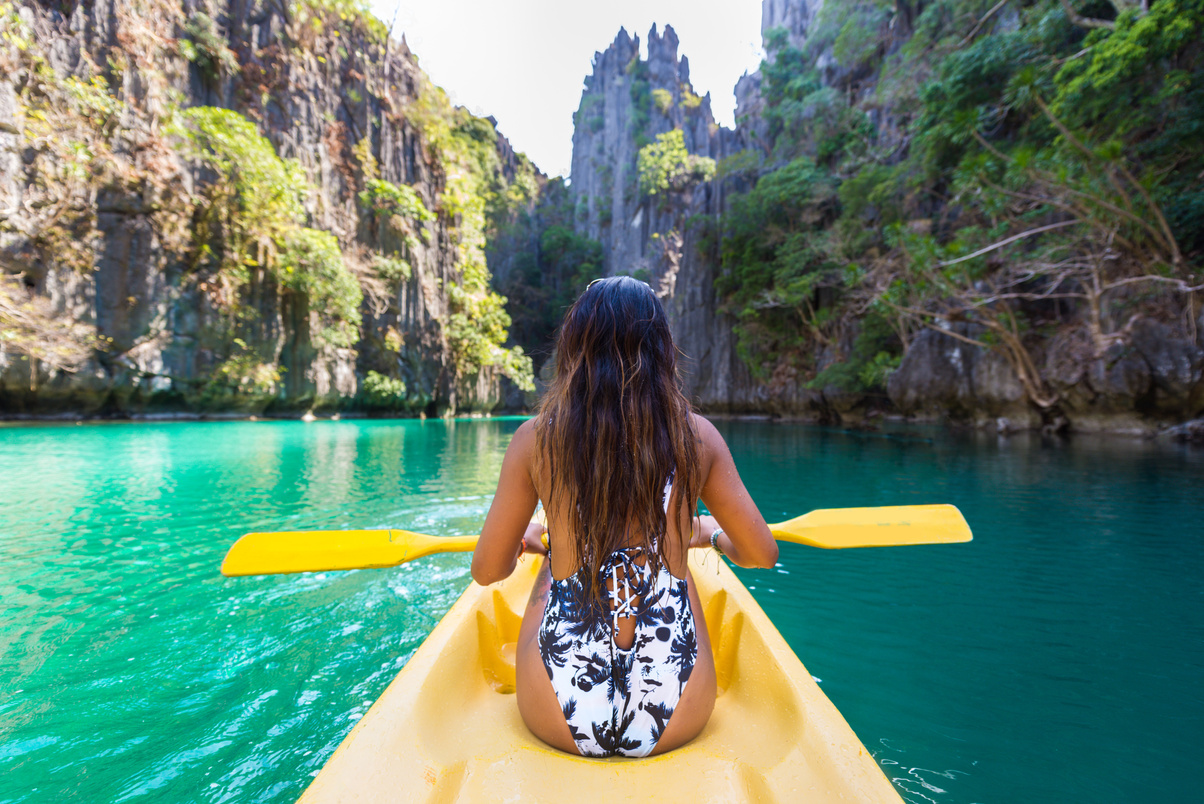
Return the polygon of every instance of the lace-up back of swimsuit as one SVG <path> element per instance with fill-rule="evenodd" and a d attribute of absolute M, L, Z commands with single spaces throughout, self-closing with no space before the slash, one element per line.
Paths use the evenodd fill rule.
<path fill-rule="evenodd" d="M 641 546 L 616 549 L 601 564 L 598 581 L 606 591 L 607 609 L 600 608 L 590 595 L 589 570 L 584 566 L 564 580 L 553 580 L 539 635 L 540 653 L 576 745 L 583 756 L 646 756 L 653 750 L 678 703 L 697 657 L 696 629 L 685 580 L 674 577 L 664 563 L 654 572 Z M 628 647 L 621 647 L 619 636 L 623 620 L 634 620 L 634 633 Z"/>

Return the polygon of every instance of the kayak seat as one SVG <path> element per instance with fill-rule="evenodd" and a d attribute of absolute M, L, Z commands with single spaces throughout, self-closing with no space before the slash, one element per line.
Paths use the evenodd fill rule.
<path fill-rule="evenodd" d="M 737 664 L 738 647 L 744 620 L 744 614 L 737 610 L 725 619 L 728 600 L 728 592 L 719 588 L 704 605 L 704 615 L 711 644 L 715 665 L 717 688 L 717 697 L 722 696 L 731 685 Z"/>
<path fill-rule="evenodd" d="M 487 683 L 497 692 L 504 694 L 513 694 L 516 690 L 516 647 L 522 618 L 508 604 L 500 591 L 494 589 L 492 595 L 492 618 L 483 610 L 477 610 L 478 641 L 482 668 Z"/>
<path fill-rule="evenodd" d="M 513 694 L 516 689 L 515 661 L 516 647 L 522 617 L 514 611 L 499 590 L 492 590 L 492 606 L 483 607 L 476 612 L 478 639 L 482 668 L 486 681 L 492 689 L 501 694 Z M 728 593 L 720 588 L 704 605 L 704 616 L 710 637 L 715 664 L 718 695 L 722 695 L 732 683 L 737 663 L 738 648 L 744 617 L 741 611 L 727 612 Z"/>

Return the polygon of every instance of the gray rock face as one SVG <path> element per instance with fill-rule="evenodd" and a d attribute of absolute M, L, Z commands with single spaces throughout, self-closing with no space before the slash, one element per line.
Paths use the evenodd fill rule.
<path fill-rule="evenodd" d="M 654 141 L 657 135 L 681 128 L 687 149 L 697 155 L 719 159 L 725 152 L 728 138 L 714 123 L 709 97 L 692 97 L 687 61 L 677 57 L 678 38 L 670 25 L 661 36 L 654 25 L 649 34 L 647 63 L 639 61 L 639 39 L 622 30 L 606 51 L 595 54 L 593 73 L 586 81 L 573 138 L 571 194 L 577 205 L 577 225 L 580 231 L 602 243 L 608 272 L 655 271 L 664 257 L 663 249 L 652 242 L 679 223 L 681 208 L 704 209 L 706 198 L 694 199 L 694 193 L 687 189 L 683 198 L 674 199 L 674 210 L 640 197 L 635 162 L 640 143 Z M 638 132 L 633 83 L 645 82 L 644 98 L 657 91 L 668 92 L 672 103 L 663 110 L 647 99 L 647 122 Z"/>
<path fill-rule="evenodd" d="M 1193 420 L 1171 427 L 1164 431 L 1161 435 L 1180 441 L 1198 444 L 1204 444 L 1204 419 L 1193 419 Z"/>
<path fill-rule="evenodd" d="M 762 0 L 762 11 L 761 32 L 763 36 L 769 31 L 776 28 L 784 28 L 788 31 L 790 43 L 797 47 L 802 45 L 814 19 L 824 5 L 824 0 Z"/>
<path fill-rule="evenodd" d="M 1120 422 L 1127 422 L 1127 429 L 1151 433 L 1159 423 L 1179 421 L 1199 416 L 1204 410 L 1204 351 L 1170 325 L 1147 318 L 1132 321 L 1122 335 L 1123 339 L 1111 345 L 1099 356 L 1083 361 L 1077 372 L 1060 375 L 1058 385 L 1063 397 L 1062 405 L 1076 426 L 1082 429 L 1117 429 Z"/>
<path fill-rule="evenodd" d="M 749 147 L 761 152 L 768 152 L 770 148 L 768 133 L 768 123 L 763 119 L 764 103 L 761 93 L 762 76 L 759 70 L 752 73 L 746 73 L 738 80 L 734 90 L 736 101 L 735 119 L 738 130 Z"/>
<path fill-rule="evenodd" d="M 1178 418 L 1192 418 L 1204 411 L 1204 350 L 1181 338 L 1168 325 L 1147 319 L 1141 319 L 1133 326 L 1130 340 L 1133 350 L 1147 363 L 1153 392 L 1145 399 L 1149 411 L 1160 416 Z"/>
<path fill-rule="evenodd" d="M 1063 417 L 1070 428 L 1081 431 L 1108 430 L 1152 435 L 1161 423 L 1188 420 L 1204 412 L 1204 351 L 1166 324 L 1143 318 L 1132 323 L 1126 340 L 1112 344 L 1098 358 L 1050 360 L 1043 372 L 1058 399 L 1044 415 L 1029 402 L 1014 370 L 1001 355 L 984 346 L 975 346 L 929 329 L 914 339 L 898 369 L 888 379 L 888 392 L 899 413 L 930 417 L 946 416 L 982 424 L 1001 418 L 1008 420 L 1009 428 L 1022 429 Z M 975 332 L 969 325 L 957 324 L 953 331 L 972 338 Z M 1061 349 L 1074 349 L 1063 342 Z"/>
<path fill-rule="evenodd" d="M 711 254 L 702 254 L 704 224 L 717 218 L 733 182 L 710 181 L 653 197 L 641 197 L 635 165 L 640 141 L 654 142 L 656 135 L 680 128 L 689 153 L 718 160 L 746 148 L 744 135 L 715 125 L 708 96 L 696 97 L 689 81 L 688 62 L 677 55 L 678 37 L 669 25 L 659 35 L 655 25 L 649 34 L 647 63 L 639 64 L 639 39 L 622 30 L 606 51 L 595 54 L 593 74 L 587 78 L 574 130 L 571 193 L 577 208 L 577 231 L 602 242 L 606 274 L 625 273 L 645 277 L 666 303 L 679 349 L 686 355 L 682 366 L 689 394 L 703 409 L 733 412 L 793 411 L 795 388 L 785 394 L 754 382 L 736 352 L 731 320 L 721 311 L 713 287 L 717 266 Z M 646 79 L 648 92 L 663 90 L 673 101 L 662 109 L 652 104 L 645 126 L 636 131 L 632 84 Z"/>
<path fill-rule="evenodd" d="M 905 414 L 931 417 L 948 415 L 981 423 L 1006 417 L 1012 426 L 1027 427 L 1039 422 L 1026 400 L 1024 388 L 1003 356 L 985 347 L 976 346 L 934 330 L 925 330 L 914 339 L 899 367 L 888 379 L 888 393 L 897 410 Z M 968 324 L 956 324 L 952 330 L 961 336 L 973 337 L 975 333 Z"/>
<path fill-rule="evenodd" d="M 665 111 L 654 110 L 640 132 L 631 92 L 638 68 L 639 41 L 622 31 L 606 51 L 597 53 L 575 122 L 571 191 L 578 207 L 577 230 L 603 242 L 606 274 L 645 272 L 670 312 L 675 337 L 685 355 L 684 374 L 692 398 L 704 411 L 771 414 L 855 421 L 880 403 L 834 387 L 812 390 L 796 368 L 781 364 L 766 377 L 753 377 L 738 355 L 733 325 L 712 288 L 719 271 L 717 247 L 701 235 L 718 220 L 732 194 L 750 189 L 751 178 L 716 179 L 652 199 L 641 198 L 634 188 L 638 140 L 680 127 L 689 153 L 721 159 L 749 148 L 769 158 L 760 72 L 744 75 L 736 85 L 736 131 L 715 126 L 706 100 L 695 109 L 684 109 L 680 101 L 688 87 L 688 72 L 671 27 L 650 33 L 646 77 L 651 88 L 670 92 L 674 103 Z M 1033 345 L 1044 383 L 1058 401 L 1045 410 L 1031 403 L 1015 372 L 1002 353 L 933 331 L 919 332 L 888 382 L 889 401 L 898 412 L 914 416 L 949 417 L 1008 430 L 1044 426 L 1150 433 L 1162 423 L 1198 416 L 1204 408 L 1200 348 L 1188 335 L 1151 320 L 1140 320 L 1122 339 L 1097 356 L 1083 328 L 1067 340 Z M 785 27 L 789 43 L 814 59 L 824 84 L 862 102 L 871 96 L 878 79 L 861 65 L 841 65 L 832 53 L 833 26 L 822 19 L 823 0 L 762 0 L 762 32 Z M 900 159 L 907 144 L 902 117 L 888 104 L 876 99 L 864 106 L 881 149 Z M 856 7 L 891 29 L 886 55 L 895 53 L 910 36 L 921 6 L 898 2 L 891 16 L 868 4 Z M 999 30 L 1015 29 L 1019 18 L 1006 10 L 991 22 Z M 817 348 L 813 363 L 821 370 L 837 357 L 830 348 Z M 850 330 L 836 339 L 848 355 L 854 333 Z"/>
<path fill-rule="evenodd" d="M 414 410 L 489 410 L 503 398 L 500 380 L 496 375 L 455 383 L 442 322 L 448 314 L 446 283 L 459 280 L 453 219 L 443 214 L 406 248 L 412 277 L 384 288 L 368 268 L 372 253 L 397 248 L 396 233 L 380 230 L 362 215 L 355 196 L 363 177 L 351 147 L 366 137 L 384 180 L 411 186 L 431 209 L 444 186 L 442 167 L 408 110 L 424 77 L 403 41 L 384 54 L 350 21 L 334 43 L 290 16 L 292 5 L 265 1 L 161 4 L 150 12 L 132 0 L 104 3 L 77 3 L 68 17 L 40 5 L 20 7 L 21 17 L 34 33 L 35 51 L 62 79 L 106 77 L 119 105 L 112 147 L 117 168 L 83 182 L 70 208 L 77 222 L 77 240 L 95 244 L 88 264 L 72 263 L 54 243 L 36 173 L 39 147 L 24 136 L 22 92 L 31 92 L 30 61 L 1 46 L 0 107 L 0 276 L 20 277 L 29 298 L 95 334 L 100 349 L 71 371 L 30 360 L 0 342 L 0 415 L 69 411 L 83 414 L 221 410 L 290 412 L 339 408 L 353 402 L 365 372 L 375 370 L 405 381 Z M 257 269 L 236 300 L 242 312 L 239 326 L 230 326 L 227 298 L 184 260 L 191 251 L 193 196 L 203 176 L 173 148 L 164 130 L 172 108 L 202 105 L 229 107 L 256 123 L 281 157 L 298 161 L 315 190 L 306 200 L 307 225 L 338 236 L 349 269 L 367 284 L 360 341 L 354 349 L 332 348 L 316 337 L 316 318 L 304 295 L 287 291 Z M 235 64 L 215 75 L 184 59 L 178 45 L 194 12 L 205 12 L 215 20 Z M 279 380 L 258 388 L 229 387 L 214 377 L 237 335 L 255 360 L 278 370 Z M 498 137 L 502 160 L 515 158 L 505 138 Z"/>

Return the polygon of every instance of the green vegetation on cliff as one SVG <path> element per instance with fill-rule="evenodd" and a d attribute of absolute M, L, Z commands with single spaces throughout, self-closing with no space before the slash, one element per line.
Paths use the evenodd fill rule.
<path fill-rule="evenodd" d="M 801 47 L 791 46 L 784 30 L 767 36 L 771 59 L 762 64 L 764 116 L 771 137 L 756 186 L 723 217 L 719 289 L 738 321 L 743 355 L 756 372 L 792 364 L 820 386 L 830 383 L 855 391 L 882 387 L 891 366 L 920 329 L 965 325 L 963 338 L 1005 356 L 1038 409 L 1055 409 L 1058 399 L 1036 357 L 1052 337 L 1097 355 L 1118 339 L 1133 313 L 1142 312 L 1190 327 L 1199 315 L 1204 230 L 1204 0 L 1156 0 L 1145 12 L 1139 4 L 1101 0 L 1083 5 L 1054 0 L 1010 4 L 936 0 L 897 3 L 893 11 L 878 3 L 825 3 Z M 720 164 L 720 175 L 748 174 L 749 166 Z M 815 355 L 830 354 L 823 373 Z"/>
<path fill-rule="evenodd" d="M 388 216 L 396 216 L 422 223 L 431 222 L 435 216 L 426 207 L 420 196 L 410 186 L 398 185 L 376 178 L 368 178 L 365 182 L 366 189 L 359 194 L 359 199 L 362 204 L 377 214 Z"/>
<path fill-rule="evenodd" d="M 388 27 L 372 12 L 370 3 L 365 0 L 288 0 L 289 15 L 298 29 L 303 42 L 309 36 L 316 37 L 331 29 L 344 29 L 378 45 L 384 45 L 389 33 Z"/>
<path fill-rule="evenodd" d="M 513 339 L 542 361 L 554 339 L 556 329 L 568 308 L 590 281 L 602 275 L 603 267 L 602 245 L 597 241 L 576 233 L 573 228 L 575 211 L 563 179 L 555 178 L 546 183 L 533 210 L 520 209 L 500 227 L 491 244 L 491 260 L 500 261 L 504 255 L 511 261 L 499 284 L 509 301 L 507 306 L 514 318 Z"/>
<path fill-rule="evenodd" d="M 236 299 L 236 291 L 250 282 L 254 271 L 265 271 L 284 289 L 303 294 L 310 308 L 317 312 L 322 323 L 321 337 L 331 346 L 348 347 L 357 341 L 362 297 L 360 285 L 345 267 L 338 243 L 333 234 L 303 226 L 305 215 L 302 200 L 310 189 L 297 163 L 279 158 L 268 139 L 260 135 L 255 125 L 234 111 L 210 107 L 196 107 L 182 111 L 178 131 L 189 154 L 209 168 L 215 178 L 202 189 L 194 224 L 194 268 L 214 267 L 223 286 L 218 293 L 226 300 Z"/>
<path fill-rule="evenodd" d="M 720 244 L 721 261 L 727 269 L 717 278 L 716 287 L 740 321 L 737 330 L 740 353 L 756 375 L 763 378 L 770 366 L 757 358 L 758 351 L 768 341 L 778 350 L 800 349 L 812 338 L 822 338 L 833 311 L 824 305 L 824 290 L 839 282 L 839 265 L 825 248 L 824 227 L 830 225 L 836 216 L 835 183 L 830 173 L 809 157 L 801 156 L 779 169 L 763 176 L 750 193 L 736 197 L 724 219 L 724 234 Z"/>
<path fill-rule="evenodd" d="M 679 128 L 657 135 L 656 141 L 640 148 L 637 155 L 637 168 L 640 192 L 646 195 L 654 195 L 684 188 L 687 184 L 707 181 L 714 176 L 716 167 L 715 159 L 690 154 L 685 145 L 683 131 Z"/>
<path fill-rule="evenodd" d="M 444 91 L 426 82 L 410 111 L 438 153 L 447 175 L 447 183 L 439 208 L 454 221 L 460 281 L 450 283 L 447 290 L 451 309 L 445 333 L 460 377 L 480 370 L 485 367 L 494 367 L 525 391 L 534 390 L 532 362 L 520 346 L 505 347 L 512 321 L 505 308 L 506 299 L 493 290 L 485 252 L 488 241 L 512 215 L 534 204 L 539 191 L 535 168 L 523 155 L 516 156 L 517 166 L 507 175 L 498 152 L 498 133 L 490 121 L 473 116 L 462 108 L 452 107 Z"/>
<path fill-rule="evenodd" d="M 511 345 L 506 300 L 492 289 L 485 248 L 514 217 L 534 208 L 543 177 L 499 137 L 492 122 L 453 107 L 362 0 L 296 0 L 263 6 L 221 6 L 123 0 L 108 5 L 75 4 L 68 16 L 53 3 L 21 4 L 0 0 L 0 260 L 0 410 L 45 411 L 53 393 L 62 409 L 120 414 L 151 410 L 295 411 L 348 406 L 394 412 L 485 410 L 499 402 L 497 379 L 504 374 L 525 389 L 533 388 L 530 359 Z"/>

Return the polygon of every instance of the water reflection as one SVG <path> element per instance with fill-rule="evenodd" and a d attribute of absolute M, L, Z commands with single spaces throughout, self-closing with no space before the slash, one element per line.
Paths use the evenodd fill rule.
<path fill-rule="evenodd" d="M 501 451 L 517 423 L 483 422 L 450 427 L 441 422 L 313 423 L 219 423 L 0 428 L 0 546 L 6 559 L 0 570 L 0 801 L 40 801 L 81 795 L 88 800 L 290 800 L 397 671 L 468 582 L 465 556 L 436 556 L 390 572 L 339 573 L 225 580 L 215 572 L 223 552 L 239 533 L 254 529 L 402 526 L 438 533 L 479 527 L 500 464 L 492 455 L 469 469 L 475 450 Z"/>
<path fill-rule="evenodd" d="M 978 434 L 937 434 L 928 445 L 764 425 L 734 424 L 729 430 L 734 452 L 758 456 L 741 468 L 768 515 L 791 516 L 813 507 L 953 501 L 965 512 L 975 532 L 973 544 L 891 550 L 822 552 L 784 545 L 779 568 L 789 572 L 789 593 L 757 573 L 741 573 L 758 591 L 759 600 L 830 696 L 878 757 L 908 800 L 975 801 L 1152 800 L 1190 800 L 1189 723 L 1204 723 L 1204 705 L 1193 681 L 1204 665 L 1204 608 L 1183 604 L 1204 597 L 1204 557 L 1198 527 L 1204 504 L 1198 493 L 1202 453 L 1179 445 L 1103 439 L 1064 441 L 1017 435 L 1004 441 Z M 1133 745 L 1157 746 L 1154 767 L 1133 761 Z M 915 766 L 953 773 L 946 781 L 919 774 L 941 793 L 916 782 Z"/>

